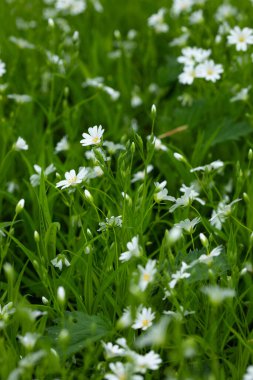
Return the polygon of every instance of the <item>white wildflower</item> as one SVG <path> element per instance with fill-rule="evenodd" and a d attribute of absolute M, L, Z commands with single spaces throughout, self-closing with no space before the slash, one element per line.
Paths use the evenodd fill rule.
<path fill-rule="evenodd" d="M 142 251 L 141 247 L 139 245 L 139 238 L 138 236 L 134 236 L 131 241 L 127 243 L 127 249 L 129 250 L 124 252 L 120 255 L 119 260 L 123 262 L 128 261 L 133 257 L 138 257 L 141 255 Z"/>

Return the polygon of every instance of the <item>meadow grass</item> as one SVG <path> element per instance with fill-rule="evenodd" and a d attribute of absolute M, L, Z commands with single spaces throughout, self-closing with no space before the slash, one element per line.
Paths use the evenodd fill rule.
<path fill-rule="evenodd" d="M 253 374 L 253 321 L 252 248 L 253 244 L 252 103 L 253 31 L 241 29 L 251 27 L 252 1 L 184 0 L 165 1 L 67 0 L 0 0 L 0 242 L 0 380 L 53 379 L 164 380 L 253 380 Z"/>

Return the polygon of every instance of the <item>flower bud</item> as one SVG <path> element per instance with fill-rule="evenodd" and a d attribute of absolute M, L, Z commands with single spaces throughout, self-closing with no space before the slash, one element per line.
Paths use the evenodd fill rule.
<path fill-rule="evenodd" d="M 61 302 L 62 306 L 65 302 L 66 300 L 66 295 L 65 290 L 63 286 L 59 286 L 57 290 L 57 298 L 60 304 Z"/>
<path fill-rule="evenodd" d="M 39 243 L 40 239 L 40 235 L 39 235 L 38 231 L 35 230 L 34 233 L 34 239 L 36 243 Z"/>
<path fill-rule="evenodd" d="M 18 214 L 23 210 L 25 204 L 25 200 L 23 199 L 22 199 L 17 203 L 15 211 L 17 215 Z"/>
<path fill-rule="evenodd" d="M 53 19 L 51 18 L 49 18 L 48 21 L 48 25 L 50 28 L 54 28 L 55 24 Z"/>
<path fill-rule="evenodd" d="M 184 156 L 176 152 L 174 154 L 174 158 L 179 161 L 182 162 L 186 162 L 186 160 Z"/>
<path fill-rule="evenodd" d="M 202 233 L 200 233 L 199 236 L 200 240 L 202 244 L 205 248 L 208 248 L 209 244 L 208 240 L 204 234 Z"/>

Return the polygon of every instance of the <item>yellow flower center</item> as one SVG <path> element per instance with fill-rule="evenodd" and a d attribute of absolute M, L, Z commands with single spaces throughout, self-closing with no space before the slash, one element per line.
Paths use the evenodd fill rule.
<path fill-rule="evenodd" d="M 147 327 L 149 324 L 149 320 L 145 319 L 142 321 L 142 323 L 143 327 Z"/>
<path fill-rule="evenodd" d="M 92 140 L 93 143 L 96 144 L 100 142 L 100 138 L 97 136 L 95 137 L 93 137 Z"/>
<path fill-rule="evenodd" d="M 238 37 L 239 42 L 243 43 L 244 41 L 245 43 L 245 36 L 243 35 L 239 35 L 239 39 Z"/>
<path fill-rule="evenodd" d="M 68 179 L 68 183 L 71 184 L 76 183 L 77 179 L 77 176 L 73 176 L 72 178 Z"/>
<path fill-rule="evenodd" d="M 148 273 L 144 273 L 143 278 L 144 281 L 148 282 L 150 279 L 150 275 Z"/>

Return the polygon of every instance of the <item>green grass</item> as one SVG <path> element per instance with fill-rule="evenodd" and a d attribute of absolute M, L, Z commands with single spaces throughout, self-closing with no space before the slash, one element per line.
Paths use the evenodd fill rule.
<path fill-rule="evenodd" d="M 231 98 L 250 85 L 252 74 L 252 44 L 244 53 L 227 44 L 227 35 L 234 26 L 251 27 L 252 3 L 247 0 L 228 2 L 237 8 L 236 16 L 228 18 L 229 26 L 220 43 L 214 42 L 220 23 L 214 16 L 221 1 L 215 0 L 193 5 L 193 10 L 175 16 L 171 10 L 172 2 L 101 0 L 104 12 L 97 12 L 89 0 L 85 11 L 77 16 L 66 13 L 44 14 L 47 8 L 54 9 L 55 1 L 48 5 L 41 0 L 1 0 L 0 5 L 0 60 L 6 63 L 6 71 L 0 79 L 0 380 L 89 379 L 129 380 L 154 379 L 203 380 L 245 380 L 244 375 L 253 360 L 252 263 L 253 229 L 252 130 L 253 126 L 252 88 L 244 100 L 231 102 Z M 197 77 L 191 85 L 183 85 L 178 78 L 184 67 L 177 60 L 185 46 L 211 49 L 211 59 L 223 66 L 221 78 L 214 83 Z M 81 146 L 82 134 L 95 125 L 103 125 L 104 132 L 100 144 Z M 157 33 L 148 24 L 148 18 L 162 7 L 166 8 L 165 19 L 169 32 Z M 65 179 L 65 173 L 73 169 L 78 173 L 80 167 L 88 167 L 89 173 L 80 182 L 63 189 L 57 183 Z M 142 308 L 151 308 L 154 317 L 146 331 L 133 327 Z M 106 343 L 118 344 L 118 338 L 125 338 L 124 354 L 110 358 L 105 349 Z M 190 202 L 173 210 L 173 205 L 183 194 L 182 185 L 192 186 Z M 155 260 L 153 272 L 143 289 L 139 278 L 149 260 Z M 190 233 L 176 227 L 182 220 L 200 218 Z M 202 8 L 205 22 L 191 25 L 189 19 L 192 12 Z M 175 197 L 157 202 L 159 188 L 153 183 L 167 181 L 165 196 Z M 121 255 L 130 249 L 129 243 L 135 236 L 139 238 L 130 260 L 124 262 Z M 223 163 L 221 169 L 198 171 L 190 170 L 219 160 Z M 172 46 L 171 42 L 185 31 L 187 27 L 189 39 L 183 46 Z M 54 147 L 66 135 L 69 149 L 57 153 Z M 30 48 L 19 48 L 11 36 L 23 39 L 34 45 Z M 137 365 L 152 350 L 158 364 L 153 366 L 151 358 L 141 367 Z M 12 94 L 30 95 L 30 102 L 18 102 L 10 98 Z M 14 149 L 20 135 L 30 147 L 26 150 Z M 121 377 L 113 363 L 121 362 L 128 374 Z M 103 144 L 104 140 L 120 144 L 115 153 Z M 87 85 L 87 81 L 99 77 L 104 78 L 101 86 Z M 154 136 L 161 136 L 162 150 L 155 147 Z M 129 307 L 128 323 L 121 317 Z M 142 172 L 141 180 L 133 181 L 136 172 Z M 139 105 L 133 106 L 133 96 L 138 95 Z M 223 288 L 232 292 L 220 299 Z M 45 169 L 51 164 L 55 165 L 49 175 Z M 206 288 L 211 291 L 214 301 L 207 295 Z M 220 213 L 213 224 L 214 211 Z M 182 278 L 173 283 L 181 271 Z M 76 30 L 80 37 L 72 38 Z"/>

